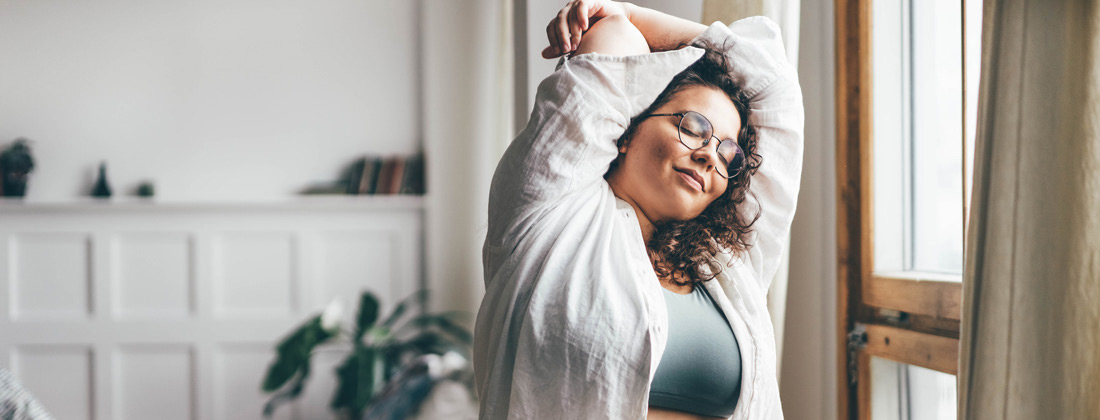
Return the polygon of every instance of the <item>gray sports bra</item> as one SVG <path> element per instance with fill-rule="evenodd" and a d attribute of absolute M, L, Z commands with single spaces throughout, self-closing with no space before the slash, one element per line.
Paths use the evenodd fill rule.
<path fill-rule="evenodd" d="M 667 345 L 652 382 L 649 401 L 651 406 L 701 415 L 727 418 L 733 414 L 739 397 L 741 381 L 741 357 L 736 339 L 731 328 L 720 309 L 701 285 L 695 285 L 691 294 L 681 295 L 663 288 L 669 320 Z"/>

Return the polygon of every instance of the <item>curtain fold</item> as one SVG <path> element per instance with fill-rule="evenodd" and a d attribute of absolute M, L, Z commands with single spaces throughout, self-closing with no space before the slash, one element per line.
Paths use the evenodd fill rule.
<path fill-rule="evenodd" d="M 987 0 L 984 7 L 982 73 L 975 154 L 974 188 L 967 241 L 959 378 L 959 419 L 1014 419 L 1031 418 L 1092 419 L 1100 413 L 1100 219 L 1095 212 L 1100 209 L 1100 37 L 1100 11 L 1093 2 L 1079 0 L 1059 2 Z"/>
<path fill-rule="evenodd" d="M 728 24 L 745 17 L 762 15 L 770 18 L 779 25 L 784 43 L 785 52 L 790 63 L 796 67 L 798 63 L 798 49 L 800 14 L 800 0 L 704 0 L 702 23 L 707 24 L 718 20 Z M 783 258 L 771 284 L 768 294 L 767 302 L 775 333 L 777 372 L 781 372 L 785 325 L 790 256 L 790 236 L 785 244 Z"/>

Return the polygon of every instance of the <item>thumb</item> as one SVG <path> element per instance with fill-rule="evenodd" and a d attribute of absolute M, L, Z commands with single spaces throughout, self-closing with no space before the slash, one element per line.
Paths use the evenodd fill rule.
<path fill-rule="evenodd" d="M 541 54 L 543 58 L 548 59 L 556 58 L 560 55 L 556 53 L 552 47 L 548 46 L 543 50 Z"/>

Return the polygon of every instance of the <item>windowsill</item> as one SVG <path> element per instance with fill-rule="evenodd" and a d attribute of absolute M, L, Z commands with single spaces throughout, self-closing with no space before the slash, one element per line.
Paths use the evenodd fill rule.
<path fill-rule="evenodd" d="M 919 281 L 930 281 L 950 283 L 962 283 L 962 274 L 943 273 L 923 271 L 899 271 L 877 272 L 872 273 L 873 278 L 889 278 L 902 280 Z"/>

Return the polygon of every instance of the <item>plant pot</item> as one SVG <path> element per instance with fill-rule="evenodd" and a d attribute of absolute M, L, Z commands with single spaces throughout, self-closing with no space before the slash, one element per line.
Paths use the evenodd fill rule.
<path fill-rule="evenodd" d="M 26 188 L 29 172 L 10 172 L 6 171 L 2 173 L 2 185 L 0 189 L 5 197 L 24 197 L 26 192 Z"/>

